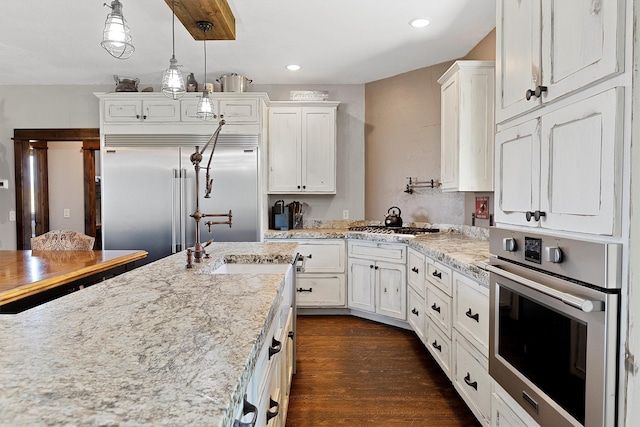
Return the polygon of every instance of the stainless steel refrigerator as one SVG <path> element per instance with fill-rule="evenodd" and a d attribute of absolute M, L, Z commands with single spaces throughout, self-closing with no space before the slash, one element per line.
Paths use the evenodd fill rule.
<path fill-rule="evenodd" d="M 195 220 L 189 216 L 195 212 L 195 170 L 189 158 L 197 146 L 203 147 L 209 136 L 177 135 L 155 136 L 143 135 L 106 135 L 102 158 L 102 236 L 104 249 L 145 249 L 149 254 L 143 263 L 147 263 L 194 246 L 195 240 Z M 254 135 L 225 135 L 221 133 L 213 155 L 210 174 L 213 179 L 213 187 L 210 198 L 205 198 L 205 170 L 212 146 L 208 148 L 201 163 L 199 191 L 200 211 L 207 214 L 226 213 L 231 210 L 233 214 L 233 225 L 212 225 L 210 233 L 204 222 L 210 218 L 203 218 L 200 222 L 200 240 L 204 243 L 211 239 L 215 241 L 259 241 L 258 137 Z M 213 221 L 222 219 L 213 217 Z"/>

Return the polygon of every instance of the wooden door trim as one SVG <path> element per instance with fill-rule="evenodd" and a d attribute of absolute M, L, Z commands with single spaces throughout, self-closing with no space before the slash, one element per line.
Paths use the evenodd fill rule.
<path fill-rule="evenodd" d="M 85 152 L 83 157 L 84 167 L 85 234 L 96 237 L 95 216 L 95 189 L 87 184 L 87 173 L 88 163 L 87 152 L 91 153 L 91 161 L 95 158 L 94 151 L 89 150 L 99 150 L 100 138 L 99 128 L 77 129 L 14 129 L 14 151 L 16 198 L 16 224 L 17 246 L 18 250 L 30 248 L 31 229 L 31 218 L 30 209 L 27 208 L 29 201 L 30 178 L 29 173 L 29 150 L 31 146 L 42 148 L 46 148 L 48 141 L 82 141 Z M 87 228 L 87 221 L 93 218 L 93 227 Z M 94 171 L 94 176 L 91 181 L 95 179 L 95 161 L 89 168 Z M 93 211 L 87 211 L 87 206 L 91 207 L 91 199 L 93 199 Z M 48 214 L 47 221 L 44 225 L 48 231 Z M 46 201 L 48 209 L 48 196 Z"/>

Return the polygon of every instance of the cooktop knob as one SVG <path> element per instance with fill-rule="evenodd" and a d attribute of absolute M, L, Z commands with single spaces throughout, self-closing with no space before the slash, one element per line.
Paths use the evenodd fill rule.
<path fill-rule="evenodd" d="M 561 263 L 563 258 L 563 254 L 562 250 L 558 247 L 545 247 L 545 257 L 547 262 L 556 263 Z"/>
<path fill-rule="evenodd" d="M 516 238 L 503 238 L 502 244 L 503 248 L 504 251 L 511 252 L 515 252 L 517 249 L 517 243 L 515 239 Z"/>

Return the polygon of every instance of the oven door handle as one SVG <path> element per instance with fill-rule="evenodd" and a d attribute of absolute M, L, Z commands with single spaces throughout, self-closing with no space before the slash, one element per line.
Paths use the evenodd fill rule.
<path fill-rule="evenodd" d="M 579 309 L 585 312 L 595 312 L 604 311 L 604 302 L 589 300 L 554 289 L 534 281 L 522 277 L 507 271 L 495 265 L 488 264 L 484 264 L 484 267 L 489 271 L 498 275 L 506 278 L 527 287 L 559 300 L 566 304 Z"/>

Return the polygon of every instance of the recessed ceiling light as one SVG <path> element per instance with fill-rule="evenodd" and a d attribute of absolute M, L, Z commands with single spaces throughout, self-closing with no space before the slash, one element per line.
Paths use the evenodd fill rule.
<path fill-rule="evenodd" d="M 301 67 L 299 65 L 291 64 L 293 65 L 288 65 L 286 68 L 291 71 L 296 71 L 300 70 Z"/>
<path fill-rule="evenodd" d="M 422 17 L 424 18 L 417 18 L 410 21 L 409 24 L 410 25 L 415 28 L 423 28 L 429 25 L 430 23 L 430 19 L 426 18 Z"/>

